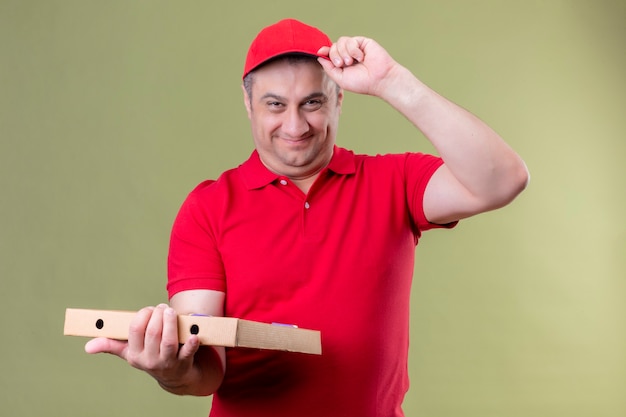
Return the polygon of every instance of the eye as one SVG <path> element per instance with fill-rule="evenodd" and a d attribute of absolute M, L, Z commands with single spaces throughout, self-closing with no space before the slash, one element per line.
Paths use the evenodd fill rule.
<path fill-rule="evenodd" d="M 323 101 L 319 99 L 311 99 L 304 102 L 303 105 L 304 108 L 310 111 L 313 111 L 318 109 L 322 107 L 323 103 Z"/>
<path fill-rule="evenodd" d="M 278 101 L 268 101 L 267 103 L 266 101 L 266 106 L 269 110 L 274 112 L 276 111 L 280 111 L 284 109 L 284 104 Z"/>

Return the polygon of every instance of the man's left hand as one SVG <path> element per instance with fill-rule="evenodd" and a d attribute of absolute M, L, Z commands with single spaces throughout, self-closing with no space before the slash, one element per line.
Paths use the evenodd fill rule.
<path fill-rule="evenodd" d="M 318 60 L 328 75 L 343 89 L 354 93 L 365 94 L 381 97 L 385 90 L 385 86 L 394 76 L 394 71 L 400 66 L 376 41 L 362 36 L 354 37 L 341 37 L 330 47 L 324 46 L 317 52 L 321 55 L 327 55 L 329 59 L 319 58 Z"/>

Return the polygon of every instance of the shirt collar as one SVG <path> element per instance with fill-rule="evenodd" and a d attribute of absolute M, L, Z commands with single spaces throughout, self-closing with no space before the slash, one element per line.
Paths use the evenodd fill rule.
<path fill-rule="evenodd" d="M 251 153 L 250 158 L 240 165 L 239 168 L 244 184 L 248 190 L 261 188 L 277 180 L 281 176 L 272 172 L 264 166 L 256 150 Z M 353 152 L 334 145 L 333 155 L 326 169 L 340 175 L 348 175 L 355 173 L 355 158 Z"/>

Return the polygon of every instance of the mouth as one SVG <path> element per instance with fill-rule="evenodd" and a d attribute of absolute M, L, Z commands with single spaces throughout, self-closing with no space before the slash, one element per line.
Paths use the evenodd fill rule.
<path fill-rule="evenodd" d="M 303 144 L 309 141 L 313 136 L 305 136 L 307 137 L 296 138 L 298 139 L 279 137 L 281 141 L 291 146 L 298 146 Z"/>

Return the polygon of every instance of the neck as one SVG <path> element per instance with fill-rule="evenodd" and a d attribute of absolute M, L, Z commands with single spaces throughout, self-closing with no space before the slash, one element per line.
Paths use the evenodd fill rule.
<path fill-rule="evenodd" d="M 309 190 L 324 168 L 328 166 L 333 155 L 332 151 L 330 155 L 322 166 L 317 170 L 311 174 L 303 175 L 304 176 L 289 177 L 291 181 L 303 191 L 303 193 L 308 194 Z"/>
<path fill-rule="evenodd" d="M 308 194 L 309 191 L 315 181 L 321 172 L 319 171 L 313 175 L 309 176 L 305 178 L 290 178 L 290 179 L 304 194 Z"/>

